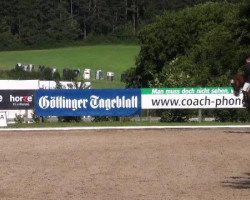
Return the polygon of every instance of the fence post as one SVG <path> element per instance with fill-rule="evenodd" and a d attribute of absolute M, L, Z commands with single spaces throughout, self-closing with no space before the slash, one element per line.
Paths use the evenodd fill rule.
<path fill-rule="evenodd" d="M 26 108 L 25 113 L 25 123 L 28 123 L 28 110 Z"/>
<path fill-rule="evenodd" d="M 147 109 L 147 119 L 150 123 L 151 122 L 151 118 L 150 111 L 151 110 Z"/>
<path fill-rule="evenodd" d="M 199 123 L 202 122 L 202 109 L 199 109 L 198 112 L 198 121 Z"/>

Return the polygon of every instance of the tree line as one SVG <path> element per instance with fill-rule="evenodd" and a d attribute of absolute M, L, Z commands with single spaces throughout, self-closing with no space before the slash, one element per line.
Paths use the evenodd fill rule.
<path fill-rule="evenodd" d="M 155 17 L 161 15 L 166 11 L 177 10 L 200 3 L 206 2 L 207 0 L 123 0 L 36 0 L 2 0 L 0 3 L 0 49 L 13 49 L 24 46 L 33 46 L 43 44 L 53 44 L 61 42 L 68 42 L 91 39 L 93 36 L 110 35 L 117 37 L 120 39 L 133 38 L 144 25 L 154 21 Z M 238 2 L 235 0 L 231 0 L 231 2 Z M 218 0 L 217 1 L 222 2 L 225 0 Z"/>
<path fill-rule="evenodd" d="M 250 54 L 250 0 L 243 0 L 235 4 L 227 2 L 209 2 L 182 9 L 177 11 L 169 11 L 158 17 L 154 22 L 147 25 L 142 28 L 138 35 L 139 42 L 141 49 L 136 60 L 136 66 L 126 71 L 127 77 L 126 83 L 127 87 L 143 88 L 178 87 L 185 87 L 230 86 L 230 79 L 237 73 L 243 73 L 245 60 Z M 217 116 L 220 121 L 226 120 L 233 121 L 245 121 L 249 115 L 244 109 L 228 109 L 226 110 L 205 111 L 211 116 Z M 193 111 L 187 110 L 169 110 L 164 112 L 160 111 L 158 113 L 162 112 L 162 120 L 167 121 L 185 121 Z"/>
<path fill-rule="evenodd" d="M 138 35 L 139 42 L 141 49 L 136 60 L 136 67 L 132 68 L 127 71 L 127 87 L 153 87 L 206 86 L 224 86 L 229 84 L 230 77 L 236 73 L 240 72 L 244 66 L 245 60 L 250 54 L 250 2 L 246 1 L 235 4 L 226 2 L 220 3 L 209 2 L 180 10 L 167 12 L 161 16 L 153 23 L 148 24 L 142 28 Z"/>

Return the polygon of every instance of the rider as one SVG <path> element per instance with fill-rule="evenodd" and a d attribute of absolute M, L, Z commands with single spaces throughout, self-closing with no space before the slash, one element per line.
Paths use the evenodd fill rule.
<path fill-rule="evenodd" d="M 246 80 L 246 81 L 243 86 L 242 90 L 243 94 L 243 106 L 247 107 L 249 106 L 248 99 L 249 101 L 248 96 L 247 94 L 250 87 L 250 55 L 246 60 L 245 68 L 244 69 L 244 73 Z"/>

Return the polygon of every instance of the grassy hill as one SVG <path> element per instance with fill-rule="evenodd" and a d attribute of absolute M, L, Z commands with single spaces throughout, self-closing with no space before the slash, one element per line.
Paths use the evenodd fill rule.
<path fill-rule="evenodd" d="M 135 58 L 139 52 L 139 46 L 133 45 L 98 45 L 94 46 L 88 46 L 74 47 L 53 49 L 43 50 L 36 50 L 14 51 L 8 51 L 0 52 L 0 69 L 12 69 L 19 62 L 23 64 L 35 64 L 35 71 L 41 63 L 48 67 L 56 67 L 60 72 L 64 68 L 68 68 L 75 69 L 80 68 L 82 73 L 85 68 L 90 68 L 92 71 L 92 79 L 97 69 L 103 70 L 104 75 L 106 75 L 106 72 L 111 71 L 115 73 L 115 79 L 113 83 L 108 82 L 104 80 L 102 81 L 93 81 L 93 85 L 98 88 L 113 87 L 121 87 L 124 85 L 120 81 L 120 74 L 129 68 L 135 66 Z"/>

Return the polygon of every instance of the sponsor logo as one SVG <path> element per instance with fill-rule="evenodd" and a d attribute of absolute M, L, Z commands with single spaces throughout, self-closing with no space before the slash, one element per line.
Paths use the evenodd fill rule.
<path fill-rule="evenodd" d="M 46 96 L 41 96 L 39 99 L 38 104 L 41 109 L 70 109 L 74 111 L 78 110 L 79 109 L 86 109 L 88 104 L 92 109 L 103 109 L 107 110 L 123 108 L 128 109 L 138 108 L 138 97 L 136 96 L 132 96 L 128 98 L 124 96 L 117 96 L 114 98 L 110 99 L 110 98 L 105 99 L 98 97 L 100 96 L 93 95 L 88 99 L 73 99 L 67 98 L 64 96 L 50 96 L 52 97 Z"/>
<path fill-rule="evenodd" d="M 10 95 L 10 102 L 13 103 L 31 103 L 33 100 L 33 95 L 29 96 L 18 96 Z"/>

